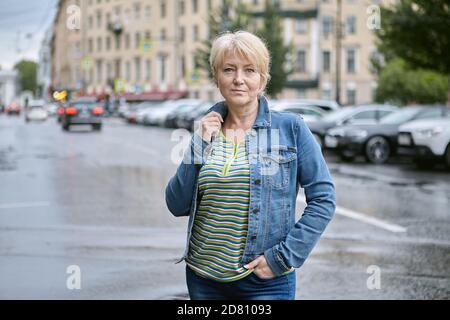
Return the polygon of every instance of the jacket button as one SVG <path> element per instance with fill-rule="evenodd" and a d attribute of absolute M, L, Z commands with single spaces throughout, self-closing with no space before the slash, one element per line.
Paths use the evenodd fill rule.
<path fill-rule="evenodd" d="M 260 185 L 261 184 L 261 180 L 260 179 L 256 179 L 255 182 L 256 185 Z"/>
<path fill-rule="evenodd" d="M 257 213 L 261 210 L 257 207 L 253 209 L 253 213 Z"/>

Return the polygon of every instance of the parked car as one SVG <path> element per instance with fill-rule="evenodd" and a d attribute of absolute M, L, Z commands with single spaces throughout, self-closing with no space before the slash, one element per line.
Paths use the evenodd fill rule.
<path fill-rule="evenodd" d="M 163 126 L 165 121 L 166 117 L 173 112 L 184 105 L 193 104 L 198 104 L 201 102 L 196 99 L 181 99 L 177 100 L 169 100 L 155 108 L 151 112 L 146 114 L 144 118 L 144 125 L 154 125 Z"/>
<path fill-rule="evenodd" d="M 178 123 L 178 118 L 182 117 L 188 114 L 193 111 L 200 106 L 203 102 L 199 100 L 195 103 L 182 105 L 167 116 L 164 123 L 164 126 L 168 128 L 178 128 L 177 121 Z"/>
<path fill-rule="evenodd" d="M 330 100 L 312 99 L 284 99 L 277 102 L 279 102 L 297 104 L 295 105 L 300 105 L 300 104 L 308 106 L 315 107 L 319 108 L 326 112 L 336 111 L 337 110 L 341 109 L 341 106 L 335 101 Z M 270 106 L 270 102 L 269 100 L 269 104 Z"/>
<path fill-rule="evenodd" d="M 57 109 L 58 111 L 59 105 L 56 103 L 46 103 L 44 107 L 48 114 L 48 116 L 55 116 L 57 113 Z"/>
<path fill-rule="evenodd" d="M 195 109 L 188 113 L 181 116 L 177 119 L 177 127 L 180 128 L 189 129 L 187 130 L 193 131 L 194 130 L 195 122 L 201 118 L 214 104 L 215 103 L 211 101 L 207 101 L 196 107 Z"/>
<path fill-rule="evenodd" d="M 343 160 L 350 161 L 359 155 L 364 155 L 367 161 L 374 163 L 384 163 L 393 155 L 397 153 L 398 129 L 401 125 L 414 120 L 446 117 L 450 112 L 450 108 L 443 106 L 413 106 L 411 107 L 405 107 L 384 117 L 378 124 L 359 125 L 355 124 L 337 126 L 328 130 L 325 136 L 324 142 L 325 148 L 333 150 L 337 152 Z"/>
<path fill-rule="evenodd" d="M 163 102 L 159 101 L 145 101 L 138 103 L 129 105 L 128 110 L 123 113 L 124 117 L 128 123 L 138 124 L 138 115 L 141 115 L 143 111 L 157 106 Z M 142 122 L 143 124 L 143 119 L 141 116 L 139 120 L 141 124 Z"/>
<path fill-rule="evenodd" d="M 418 167 L 427 167 L 431 164 L 444 161 L 450 170 L 450 117 L 440 119 L 418 120 L 404 124 L 399 129 L 398 141 L 399 147 L 399 154 L 411 156 Z"/>
<path fill-rule="evenodd" d="M 324 140 L 327 130 L 340 125 L 357 124 L 377 124 L 381 119 L 399 109 L 395 106 L 382 104 L 382 105 L 373 104 L 371 105 L 365 105 L 345 107 L 333 112 L 327 114 L 319 121 L 308 123 L 310 130 L 321 147 L 324 147 Z"/>
<path fill-rule="evenodd" d="M 64 113 L 61 117 L 61 125 L 64 130 L 69 130 L 71 125 L 91 125 L 94 130 L 101 130 L 102 126 L 102 116 L 104 112 L 103 107 L 99 103 L 94 100 L 76 100 L 68 103 L 64 108 Z"/>
<path fill-rule="evenodd" d="M 28 106 L 25 112 L 25 120 L 26 122 L 33 121 L 44 121 L 48 118 L 48 113 L 45 108 L 45 102 L 42 100 L 33 100 L 31 101 L 30 101 Z"/>
<path fill-rule="evenodd" d="M 281 100 L 281 101 L 277 100 L 273 100 L 269 102 L 269 108 L 273 111 L 278 111 L 291 112 L 299 115 L 303 118 L 305 122 L 311 122 L 320 120 L 327 113 L 319 107 L 315 106 L 308 105 L 303 103 L 294 102 Z"/>
<path fill-rule="evenodd" d="M 13 115 L 12 114 L 16 115 L 20 115 L 20 114 L 22 110 L 21 106 L 17 103 L 18 102 L 12 101 L 5 109 L 5 113 L 9 115 Z"/>

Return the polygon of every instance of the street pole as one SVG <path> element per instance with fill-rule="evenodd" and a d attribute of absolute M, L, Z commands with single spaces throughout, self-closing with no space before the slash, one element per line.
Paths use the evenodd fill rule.
<path fill-rule="evenodd" d="M 342 0 L 337 0 L 336 24 L 336 77 L 335 82 L 336 80 L 336 88 L 335 99 L 338 104 L 341 104 L 341 99 L 340 95 L 341 91 L 341 50 L 342 42 L 341 44 L 342 36 L 342 25 L 341 21 L 342 17 L 341 18 L 342 12 L 341 13 L 342 7 Z"/>

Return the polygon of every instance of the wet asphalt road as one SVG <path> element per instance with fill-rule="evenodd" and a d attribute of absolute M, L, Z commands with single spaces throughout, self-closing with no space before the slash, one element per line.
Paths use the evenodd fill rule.
<path fill-rule="evenodd" d="M 164 198 L 165 185 L 178 166 L 170 160 L 177 141 L 171 141 L 172 130 L 129 125 L 118 119 L 106 119 L 102 132 L 93 132 L 87 127 L 64 133 L 53 118 L 43 123 L 25 124 L 23 118 L 0 115 L 0 299 L 188 299 L 184 275 L 184 264 L 175 264 L 184 251 L 187 218 L 174 218 L 166 208 Z M 396 159 L 385 165 L 376 166 L 363 163 L 343 164 L 327 154 L 327 160 L 337 188 L 338 204 L 337 213 L 308 260 L 297 272 L 297 299 L 450 299 L 450 173 L 441 167 L 426 171 L 419 171 L 406 160 Z M 74 265 L 79 267 L 81 289 L 67 289 L 68 279 L 73 279 L 66 269 Z M 297 213 L 301 214 L 305 203 L 299 195 Z"/>

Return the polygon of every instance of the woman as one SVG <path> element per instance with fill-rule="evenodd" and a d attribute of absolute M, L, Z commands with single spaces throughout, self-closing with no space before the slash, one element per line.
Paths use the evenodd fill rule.
<path fill-rule="evenodd" d="M 295 268 L 299 268 L 306 259 L 334 214 L 335 206 L 335 195 L 334 186 L 320 149 L 308 128 L 300 117 L 290 113 L 269 111 L 268 104 L 263 92 L 268 81 L 270 57 L 267 48 L 260 38 L 248 32 L 240 31 L 221 35 L 214 41 L 211 51 L 210 62 L 215 82 L 225 100 L 214 105 L 201 120 L 183 160 L 166 188 L 166 204 L 174 216 L 189 216 L 189 220 L 186 250 L 182 260 L 186 260 L 186 280 L 191 299 L 295 299 Z M 300 186 L 304 188 L 307 204 L 301 219 L 295 223 L 296 197 Z"/>

